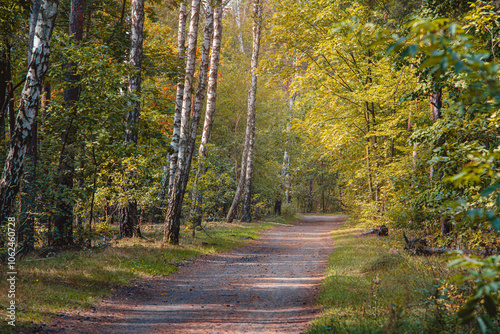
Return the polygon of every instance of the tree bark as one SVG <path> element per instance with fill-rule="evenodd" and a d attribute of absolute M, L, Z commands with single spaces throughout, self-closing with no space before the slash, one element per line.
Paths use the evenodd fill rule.
<path fill-rule="evenodd" d="M 131 42 L 129 62 L 133 68 L 133 74 L 129 76 L 128 83 L 128 93 L 133 94 L 140 95 L 141 91 L 141 70 L 143 54 L 143 35 L 145 14 L 144 13 L 144 0 L 131 0 Z M 123 238 L 141 236 L 139 227 L 137 202 L 135 198 L 127 198 L 127 202 L 122 205 L 119 209 L 120 235 Z M 140 112 L 140 100 L 136 98 L 129 106 L 126 116 L 125 145 L 136 145 L 138 140 L 138 127 Z M 133 181 L 134 177 L 133 172 L 127 170 L 125 178 L 125 192 L 131 188 L 134 188 Z"/>
<path fill-rule="evenodd" d="M 255 126 L 256 104 L 257 82 L 257 70 L 259 58 L 260 44 L 262 25 L 262 4 L 263 0 L 254 0 L 253 11 L 253 16 L 254 20 L 253 27 L 253 46 L 251 66 L 251 84 L 248 102 L 248 111 L 250 122 L 246 124 L 250 129 L 250 135 L 248 143 L 247 156 L 247 165 L 245 177 L 245 193 L 243 205 L 242 221 L 251 223 L 252 217 L 251 209 L 253 172 L 254 159 L 255 141 Z"/>
<path fill-rule="evenodd" d="M 29 143 L 36 112 L 39 101 L 42 88 L 43 80 L 47 70 L 50 53 L 50 41 L 57 13 L 59 0 L 43 0 L 41 6 L 36 28 L 32 54 L 32 61 L 30 64 L 22 94 L 18 113 L 10 145 L 10 149 L 4 167 L 4 169 L 0 183 L 0 224 L 3 224 L 11 211 L 14 200 L 19 190 L 20 182 L 23 172 L 24 160 Z"/>
<path fill-rule="evenodd" d="M 160 219 L 162 215 L 162 211 L 168 190 L 169 182 L 169 173 L 170 169 L 169 166 L 165 166 L 164 169 L 164 175 L 162 181 L 162 186 L 159 195 L 159 204 L 154 207 L 152 220 L 154 225 L 160 223 Z"/>
<path fill-rule="evenodd" d="M 179 244 L 180 222 L 184 192 L 183 187 L 184 182 L 183 178 L 188 172 L 188 161 L 185 159 L 188 158 L 189 130 L 188 128 L 191 109 L 191 98 L 193 87 L 193 78 L 195 69 L 197 38 L 199 19 L 199 15 L 201 0 L 192 0 L 190 27 L 189 28 L 187 52 L 186 68 L 183 98 L 180 127 L 179 146 L 176 171 L 173 182 L 170 188 L 169 201 L 166 216 L 164 236 L 164 241 L 170 244 Z"/>
<path fill-rule="evenodd" d="M 238 38 L 240 50 L 240 52 L 244 54 L 245 53 L 243 39 L 241 27 L 242 20 L 241 16 L 241 10 L 240 6 L 241 4 L 241 0 L 237 0 L 235 1 L 236 9 L 236 21 L 238 29 Z"/>
<path fill-rule="evenodd" d="M 200 225 L 203 213 L 202 206 L 203 197 L 198 188 L 198 181 L 202 175 L 206 173 L 204 162 L 208 155 L 206 146 L 210 140 L 216 106 L 218 71 L 220 56 L 222 33 L 222 27 L 223 9 L 222 0 L 216 0 L 214 11 L 213 26 L 213 37 L 211 43 L 211 48 L 210 67 L 207 92 L 207 102 L 203 130 L 199 149 L 197 174 L 196 175 L 194 196 L 195 200 L 193 211 L 194 211 L 193 226 Z"/>
<path fill-rule="evenodd" d="M 441 114 L 442 104 L 442 90 L 441 88 L 435 89 L 431 92 L 430 96 L 430 100 L 431 120 L 435 122 L 442 118 L 442 112 Z M 441 235 L 447 235 L 451 230 L 451 225 L 448 217 L 446 217 L 442 214 L 440 214 L 440 225 Z M 442 172 L 439 172 L 440 166 L 430 166 L 430 178 L 432 179 L 436 171 L 439 173 L 438 178 L 441 179 L 442 177 Z M 444 140 L 441 140 L 441 144 L 444 144 Z"/>
<path fill-rule="evenodd" d="M 34 39 L 35 35 L 35 30 L 40 9 L 41 5 L 41 0 L 32 0 L 32 6 L 30 18 L 30 29 L 29 33 L 28 58 L 27 57 L 28 64 L 28 68 L 31 61 L 32 52 Z"/>
<path fill-rule="evenodd" d="M 223 8 L 221 0 L 216 0 L 216 7 L 214 10 L 214 32 L 212 42 L 212 49 L 210 61 L 210 67 L 207 92 L 207 100 L 206 111 L 203 130 L 199 151 L 199 156 L 205 158 L 207 157 L 206 145 L 210 142 L 211 135 L 216 107 L 218 73 L 218 71 L 220 57 L 222 34 L 222 28 Z"/>
<path fill-rule="evenodd" d="M 27 157 L 31 164 L 31 169 L 25 176 L 24 188 L 22 192 L 21 202 L 21 222 L 19 226 L 18 239 L 19 248 L 22 254 L 27 254 L 34 250 L 35 228 L 35 221 L 32 213 L 36 210 L 37 202 L 36 200 L 37 192 L 35 188 L 36 180 L 36 175 L 38 152 L 38 126 L 37 121 L 38 109 L 35 113 L 35 118 L 32 129 L 30 146 L 29 144 L 27 151 Z M 28 68 L 31 61 L 34 36 L 41 5 L 41 0 L 34 0 L 32 7 L 30 19 L 29 44 L 28 51 Z"/>
<path fill-rule="evenodd" d="M 178 67 L 179 75 L 177 81 L 177 86 L 174 119 L 171 145 L 174 152 L 170 157 L 170 166 L 169 179 L 168 194 L 171 194 L 171 187 L 173 186 L 177 163 L 178 158 L 180 129 L 181 125 L 181 117 L 184 92 L 184 83 L 185 75 L 181 75 L 184 69 L 182 65 L 185 65 L 185 58 L 186 46 L 185 35 L 186 31 L 187 9 L 186 1 L 182 1 L 180 5 L 179 14 L 178 39 L 178 49 L 179 69 Z"/>
<path fill-rule="evenodd" d="M 5 112 L 7 104 L 7 100 L 6 96 L 7 92 L 9 74 L 7 72 L 8 66 L 7 61 L 8 63 L 7 50 L 0 50 L 0 109 L 0 139 L 1 141 L 5 140 Z"/>
<path fill-rule="evenodd" d="M 57 195 L 56 200 L 57 211 L 54 222 L 54 246 L 65 246 L 73 243 L 73 211 L 74 203 L 65 196 L 65 191 L 73 188 L 75 168 L 75 147 L 77 130 L 75 125 L 76 109 L 76 104 L 79 100 L 80 96 L 80 87 L 78 83 L 81 77 L 77 74 L 77 63 L 70 62 L 67 66 L 68 70 L 66 76 L 66 80 L 69 87 L 65 91 L 64 96 L 67 108 L 71 118 L 67 130 L 62 139 L 63 145 L 57 182 L 60 188 Z M 84 0 L 71 0 L 71 10 L 69 20 L 69 34 L 72 35 L 76 43 L 81 42 L 83 33 Z"/>

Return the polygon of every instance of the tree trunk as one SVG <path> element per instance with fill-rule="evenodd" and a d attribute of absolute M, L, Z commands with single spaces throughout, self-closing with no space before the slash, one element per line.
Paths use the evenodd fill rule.
<path fill-rule="evenodd" d="M 289 175 L 289 171 L 290 157 L 287 151 L 286 150 L 284 151 L 283 164 L 281 173 L 282 181 L 282 192 L 281 196 L 284 196 L 286 202 L 290 204 L 289 196 L 290 198 L 289 187 L 290 178 Z"/>
<path fill-rule="evenodd" d="M 0 141 L 5 140 L 5 112 L 7 104 L 7 98 L 6 98 L 8 83 L 8 75 L 7 71 L 8 67 L 7 61 L 8 63 L 7 50 L 1 50 L 0 57 Z"/>
<path fill-rule="evenodd" d="M 169 199 L 165 223 L 164 240 L 170 244 L 179 244 L 180 222 L 184 192 L 183 187 L 184 182 L 183 177 L 189 173 L 188 168 L 188 161 L 185 160 L 189 155 L 188 145 L 189 143 L 189 131 L 188 126 L 191 109 L 191 98 L 193 87 L 193 78 L 195 69 L 197 38 L 199 19 L 199 15 L 201 0 L 192 0 L 191 17 L 188 38 L 186 69 L 181 117 L 179 144 L 179 148 L 176 171 L 173 182 L 170 188 Z"/>
<path fill-rule="evenodd" d="M 310 180 L 309 183 L 309 189 L 308 206 L 308 213 L 312 213 L 313 211 L 313 180 Z"/>
<path fill-rule="evenodd" d="M 37 139 L 38 130 L 37 121 L 38 109 L 35 113 L 35 117 L 32 129 L 30 146 L 28 146 L 27 153 L 27 157 L 31 164 L 31 169 L 24 178 L 23 187 L 23 195 L 20 202 L 22 206 L 21 210 L 21 222 L 19 226 L 18 239 L 18 243 L 22 254 L 27 254 L 34 250 L 35 228 L 35 222 L 32 212 L 36 211 L 36 200 L 37 192 L 35 188 L 36 176 L 38 144 L 38 137 Z M 30 20 L 29 46 L 28 51 L 28 68 L 31 61 L 33 43 L 36 26 L 41 4 L 41 0 L 34 0 Z"/>
<path fill-rule="evenodd" d="M 179 66 L 178 70 L 179 74 L 177 81 L 176 101 L 171 145 L 174 152 L 170 157 L 170 166 L 169 179 L 168 194 L 170 194 L 174 181 L 178 158 L 180 129 L 181 125 L 181 117 L 184 92 L 184 82 L 185 76 L 181 75 L 185 70 L 182 65 L 185 65 L 185 54 L 186 50 L 185 41 L 186 24 L 187 16 L 187 8 L 186 1 L 182 1 L 180 5 L 179 15 L 178 38 L 178 52 Z"/>
<path fill-rule="evenodd" d="M 32 0 L 32 6 L 30 18 L 30 25 L 28 47 L 28 57 L 27 59 L 28 63 L 28 67 L 29 67 L 31 60 L 33 46 L 35 34 L 35 30 L 39 13 L 41 6 L 41 0 Z"/>
<path fill-rule="evenodd" d="M 241 0 L 237 0 L 235 1 L 236 9 L 236 21 L 238 29 L 238 38 L 240 50 L 240 52 L 244 54 L 245 53 L 243 39 L 241 27 L 242 20 L 241 16 L 241 10 L 240 6 L 241 4 Z"/>
<path fill-rule="evenodd" d="M 65 91 L 64 96 L 67 108 L 71 118 L 66 132 L 63 137 L 63 146 L 59 168 L 59 175 L 57 181 L 59 188 L 56 197 L 56 203 L 57 211 L 54 223 L 54 246 L 64 246 L 73 243 L 73 235 L 72 231 L 74 203 L 64 195 L 66 189 L 72 189 L 73 187 L 75 168 L 75 147 L 77 130 L 75 125 L 76 109 L 76 104 L 79 100 L 80 94 L 80 88 L 79 83 L 80 77 L 77 73 L 77 64 L 72 62 L 67 64 L 68 69 L 66 80 L 69 87 Z M 69 21 L 69 34 L 73 36 L 74 40 L 78 43 L 82 40 L 83 30 L 84 4 L 84 0 L 71 0 L 71 9 Z"/>
<path fill-rule="evenodd" d="M 254 0 L 253 11 L 254 22 L 253 25 L 253 45 L 251 65 L 251 85 L 248 99 L 247 120 L 246 137 L 242 163 L 242 173 L 236 194 L 228 218 L 228 222 L 231 222 L 234 217 L 235 210 L 238 204 L 240 195 L 244 188 L 244 198 L 242 216 L 242 221 L 250 222 L 252 220 L 251 213 L 252 182 L 253 176 L 254 151 L 255 141 L 255 124 L 256 104 L 257 82 L 257 74 L 256 72 L 258 65 L 261 32 L 262 28 L 262 0 Z M 229 216 L 232 212 L 233 216 Z"/>
<path fill-rule="evenodd" d="M 199 156 L 205 158 L 207 157 L 206 145 L 210 141 L 216 107 L 217 89 L 218 71 L 220 55 L 222 35 L 222 28 L 223 8 L 221 0 L 216 0 L 216 7 L 214 10 L 214 33 L 212 41 L 212 50 L 210 62 L 210 67 L 207 92 L 207 102 L 205 118 L 202 136 L 199 151 Z"/>
<path fill-rule="evenodd" d="M 129 76 L 128 83 L 128 92 L 132 94 L 140 95 L 141 91 L 141 69 L 143 54 L 143 31 L 145 15 L 144 14 L 144 0 L 131 0 L 131 34 L 130 63 L 133 68 L 133 74 Z M 138 212 L 136 198 L 127 198 L 127 202 L 119 209 L 120 232 L 120 236 L 124 238 L 136 236 L 140 236 L 140 231 L 137 214 Z M 125 145 L 136 145 L 138 140 L 138 127 L 140 112 L 140 100 L 137 99 L 130 104 L 126 116 Z M 134 188 L 134 177 L 133 172 L 127 170 L 125 178 L 125 194 L 130 188 Z"/>
<path fill-rule="evenodd" d="M 16 115 L 14 101 L 15 103 L 14 92 L 14 85 L 12 81 L 11 51 L 10 53 L 11 46 L 7 40 L 6 43 L 6 64 L 7 66 L 5 70 L 7 77 L 7 108 L 8 112 L 7 113 L 9 120 L 9 134 L 11 139 L 14 135 L 14 131 L 16 124 Z"/>
<path fill-rule="evenodd" d="M 431 92 L 430 96 L 430 100 L 431 120 L 435 122 L 443 117 L 441 112 L 442 106 L 442 90 L 440 87 L 439 89 L 435 89 Z M 441 235 L 447 235 L 451 230 L 451 225 L 448 218 L 441 214 L 440 217 L 440 225 Z M 440 172 L 440 165 L 436 166 L 430 166 L 430 178 L 432 179 L 436 171 L 439 173 L 438 178 L 441 179 L 442 177 L 442 172 Z M 441 144 L 444 144 L 444 140 L 442 140 Z"/>
<path fill-rule="evenodd" d="M 198 165 L 197 173 L 195 183 L 195 188 L 194 195 L 195 201 L 193 210 L 194 214 L 193 226 L 200 225 L 203 213 L 201 205 L 203 200 L 202 195 L 199 191 L 198 186 L 198 180 L 205 172 L 204 161 L 207 157 L 207 145 L 211 137 L 211 133 L 213 125 L 215 110 L 216 106 L 218 70 L 220 55 L 222 35 L 222 28 L 223 8 L 221 0 L 217 0 L 215 4 L 213 22 L 213 37 L 211 43 L 212 53 L 211 51 L 210 66 L 207 93 L 207 103 L 204 123 L 200 146 L 199 148 Z"/>
<path fill-rule="evenodd" d="M 17 118 L 10 145 L 10 149 L 4 166 L 4 170 L 0 184 L 0 224 L 2 224 L 10 214 L 14 200 L 19 190 L 20 182 L 23 172 L 24 160 L 29 143 L 36 112 L 40 97 L 44 77 L 47 70 L 50 53 L 50 41 L 57 13 L 59 0 L 43 0 L 41 6 L 35 33 L 32 55 L 33 60 L 30 64 L 22 94 Z"/>
<path fill-rule="evenodd" d="M 152 218 L 153 224 L 159 224 L 162 213 L 163 208 L 165 199 L 168 192 L 169 180 L 169 174 L 170 170 L 169 166 L 165 166 L 164 169 L 164 176 L 162 180 L 162 185 L 159 196 L 159 201 L 158 205 L 155 206 L 153 210 L 153 216 Z"/>

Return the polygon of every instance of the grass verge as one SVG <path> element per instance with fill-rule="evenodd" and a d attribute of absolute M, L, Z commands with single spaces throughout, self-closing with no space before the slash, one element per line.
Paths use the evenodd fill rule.
<path fill-rule="evenodd" d="M 425 333 L 434 332 L 431 327 L 440 321 L 440 306 L 438 301 L 433 301 L 429 297 L 442 280 L 451 274 L 443 257 L 433 256 L 412 256 L 402 250 L 403 245 L 392 237 L 360 236 L 362 230 L 351 222 L 346 224 L 340 229 L 332 232 L 335 250 L 330 257 L 325 279 L 318 300 L 324 311 L 321 317 L 315 320 L 308 330 L 306 334 L 327 333 Z"/>
<path fill-rule="evenodd" d="M 16 329 L 8 325 L 3 314 L 0 323 L 0 333 L 13 333 L 22 328 L 29 328 L 35 324 L 48 322 L 54 316 L 63 312 L 91 307 L 112 293 L 116 287 L 130 284 L 135 279 L 161 275 L 169 275 L 179 270 L 177 264 L 199 256 L 225 251 L 259 238 L 259 232 L 274 226 L 265 222 L 253 223 L 226 223 L 212 222 L 204 224 L 204 228 L 210 236 L 201 231 L 197 231 L 195 240 L 191 238 L 191 231 L 181 231 L 180 246 L 166 245 L 162 243 L 162 226 L 156 225 L 142 226 L 142 233 L 145 238 L 115 241 L 113 245 L 103 248 L 62 252 L 53 257 L 47 258 L 29 257 L 17 262 L 16 301 Z M 7 284 L 5 270 L 0 273 L 0 305 L 8 305 Z"/>

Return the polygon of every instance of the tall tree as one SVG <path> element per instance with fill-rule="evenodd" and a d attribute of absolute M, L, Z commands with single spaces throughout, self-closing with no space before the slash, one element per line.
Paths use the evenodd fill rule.
<path fill-rule="evenodd" d="M 50 52 L 50 41 L 57 14 L 59 2 L 58 0 L 43 0 L 41 6 L 36 28 L 32 54 L 32 61 L 29 66 L 21 98 L 18 114 L 16 119 L 15 126 L 11 140 L 9 153 L 5 162 L 4 169 L 0 183 L 0 223 L 3 223 L 10 213 L 16 196 L 19 190 L 20 182 L 23 173 L 24 161 L 27 149 L 31 139 L 32 127 L 34 123 L 37 108 L 40 98 L 43 83 L 43 79 L 47 71 Z"/>
<path fill-rule="evenodd" d="M 256 104 L 257 82 L 257 70 L 259 58 L 260 44 L 262 25 L 262 0 L 254 0 L 253 9 L 253 44 L 251 66 L 251 85 L 248 97 L 247 120 L 245 143 L 242 160 L 242 169 L 238 186 L 233 203 L 227 218 L 230 223 L 234 218 L 236 209 L 240 200 L 241 193 L 245 190 L 242 217 L 242 221 L 251 222 L 251 208 L 252 186 L 254 157 L 255 141 L 255 124 Z"/>
<path fill-rule="evenodd" d="M 188 128 L 191 110 L 191 103 L 193 87 L 193 82 L 196 60 L 196 51 L 200 8 L 201 0 L 192 0 L 191 13 L 191 17 L 188 36 L 186 65 L 183 98 L 179 139 L 179 147 L 177 165 L 173 181 L 169 193 L 169 200 L 168 204 L 165 224 L 164 239 L 167 243 L 174 244 L 179 244 L 180 221 L 184 192 L 183 188 L 184 182 L 183 178 L 187 175 L 188 163 L 186 159 L 188 156 L 189 128 Z"/>
<path fill-rule="evenodd" d="M 67 65 L 67 72 L 66 79 L 68 86 L 64 93 L 64 97 L 69 114 L 69 120 L 67 128 L 63 136 L 61 154 L 57 182 L 60 190 L 56 196 L 56 201 L 57 211 L 54 222 L 54 245 L 59 246 L 67 245 L 73 243 L 73 210 L 74 204 L 72 200 L 66 195 L 66 191 L 73 188 L 75 169 L 75 147 L 77 131 L 77 103 L 80 97 L 80 87 L 79 85 L 80 77 L 77 72 L 77 68 L 78 64 L 71 62 Z M 80 43 L 83 35 L 84 9 L 84 0 L 71 0 L 71 8 L 69 20 L 69 33 L 76 43 Z"/>
<path fill-rule="evenodd" d="M 179 8 L 178 43 L 178 59 L 179 63 L 178 72 L 179 73 L 177 81 L 176 95 L 174 119 L 172 138 L 171 144 L 173 151 L 172 155 L 170 157 L 170 164 L 168 193 L 170 193 L 174 182 L 175 172 L 176 172 L 179 146 L 178 148 L 181 124 L 181 117 L 184 93 L 184 85 L 185 75 L 181 75 L 185 71 L 184 64 L 185 66 L 186 40 L 186 31 L 187 9 L 187 1 L 182 1 Z"/>
<path fill-rule="evenodd" d="M 140 94 L 141 90 L 141 69 L 143 54 L 143 48 L 144 12 L 144 0 L 131 0 L 131 32 L 130 63 L 134 71 L 129 77 L 128 84 L 128 92 L 132 94 Z M 136 198 L 127 198 L 127 203 L 120 207 L 120 233 L 121 237 L 130 237 L 140 235 L 138 223 L 137 206 Z M 137 98 L 129 107 L 126 117 L 125 145 L 136 145 L 138 140 L 138 133 L 137 128 L 139 120 L 140 110 L 140 102 Z M 133 176 L 131 172 L 124 178 L 131 178 L 125 182 L 130 183 Z"/>
<path fill-rule="evenodd" d="M 27 151 L 27 157 L 30 162 L 32 167 L 30 172 L 25 176 L 25 182 L 23 182 L 25 189 L 22 190 L 23 195 L 21 199 L 22 211 L 27 215 L 23 217 L 19 226 L 18 239 L 18 243 L 23 254 L 26 254 L 34 250 L 35 232 L 35 222 L 33 214 L 36 204 L 36 190 L 33 186 L 36 181 L 36 172 L 38 152 L 38 126 L 37 117 L 35 114 L 35 120 L 32 128 L 31 141 Z M 32 50 L 36 25 L 41 4 L 41 0 L 33 0 L 32 5 L 30 19 L 29 41 L 28 54 L 28 66 L 31 61 Z"/>
<path fill-rule="evenodd" d="M 195 183 L 197 188 L 199 179 L 204 174 L 205 169 L 203 160 L 207 158 L 208 154 L 207 149 L 207 144 L 209 143 L 213 126 L 215 112 L 216 110 L 217 88 L 218 73 L 222 35 L 222 27 L 223 9 L 222 0 L 216 0 L 214 11 L 214 30 L 211 47 L 212 48 L 210 62 L 210 67 L 207 92 L 207 102 L 203 130 L 198 154 L 198 168 Z M 195 209 L 196 214 L 195 218 L 194 225 L 198 225 L 201 223 L 202 215 L 202 210 L 201 206 L 202 198 L 201 192 L 195 191 Z"/>

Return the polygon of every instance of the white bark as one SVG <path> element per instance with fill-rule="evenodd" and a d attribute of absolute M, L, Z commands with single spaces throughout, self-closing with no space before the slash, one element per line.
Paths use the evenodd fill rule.
<path fill-rule="evenodd" d="M 140 94 L 141 90 L 141 70 L 143 54 L 143 49 L 144 11 L 144 0 L 131 0 L 131 44 L 129 61 L 135 72 L 129 77 L 128 84 L 128 93 Z M 126 120 L 127 124 L 125 142 L 128 143 L 137 143 L 138 136 L 137 127 L 139 121 L 140 109 L 140 100 L 135 100 L 127 113 Z"/>
<path fill-rule="evenodd" d="M 138 131 L 137 127 L 139 122 L 140 112 L 141 107 L 139 98 L 141 91 L 141 70 L 143 54 L 143 36 L 145 15 L 144 10 L 144 0 L 131 0 L 131 42 L 129 60 L 134 72 L 128 77 L 128 92 L 137 96 L 136 100 L 132 102 L 127 111 L 126 117 L 125 144 L 136 144 L 138 140 Z M 137 203 L 134 197 L 125 204 L 119 208 L 120 224 L 120 237 L 127 237 L 140 236 L 139 224 L 137 214 Z M 133 182 L 133 173 L 129 171 L 126 176 L 125 191 L 134 187 Z"/>
<path fill-rule="evenodd" d="M 214 20 L 214 8 L 209 4 L 206 10 L 206 20 L 204 30 L 204 37 L 202 45 L 202 52 L 200 64 L 199 87 L 198 85 L 193 108 L 193 114 L 189 131 L 189 136 L 187 140 L 188 147 L 186 160 L 187 162 L 187 166 L 183 180 L 183 190 L 184 192 L 187 185 L 189 173 L 194 152 L 196 137 L 197 132 L 202 111 L 202 106 L 205 98 L 207 87 L 207 75 L 210 58 L 210 48 L 213 36 Z"/>
<path fill-rule="evenodd" d="M 262 25 L 262 0 L 254 0 L 253 11 L 254 22 L 253 25 L 253 47 L 251 65 L 251 85 L 248 99 L 247 120 L 247 124 L 245 142 L 242 159 L 242 164 L 240 178 L 233 202 L 226 221 L 230 222 L 234 219 L 243 189 L 245 189 L 245 193 L 243 209 L 243 216 L 242 220 L 247 221 L 251 221 L 251 202 L 252 190 L 253 168 L 254 156 L 255 134 L 256 95 L 257 93 L 257 71 L 259 56 Z"/>
<path fill-rule="evenodd" d="M 0 222 L 3 222 L 10 212 L 15 198 L 19 190 L 20 180 L 23 174 L 24 160 L 29 143 L 42 88 L 43 80 L 47 70 L 50 53 L 50 41 L 58 9 L 59 0 L 43 0 L 41 6 L 36 26 L 32 52 L 32 60 L 29 66 L 27 75 L 21 98 L 18 114 L 16 120 L 14 132 L 11 140 L 9 153 L 6 160 L 2 177 L 0 184 Z"/>
<path fill-rule="evenodd" d="M 177 84 L 176 99 L 171 146 L 174 151 L 170 158 L 170 164 L 168 193 L 170 193 L 174 182 L 174 179 L 177 166 L 178 150 L 181 122 L 181 115 L 184 92 L 184 76 L 179 75 Z M 178 39 L 178 56 L 180 64 L 185 64 L 186 41 L 185 40 L 187 13 L 187 8 L 186 1 L 182 1 L 180 5 L 179 14 Z M 179 68 L 179 73 L 181 72 L 181 68 Z"/>
<path fill-rule="evenodd" d="M 28 56 L 28 67 L 30 63 L 31 62 L 32 50 L 34 41 L 36 25 L 37 25 L 37 21 L 41 5 L 41 0 L 33 0 L 32 2 L 32 6 L 30 18 L 30 28 L 29 35 Z"/>
<path fill-rule="evenodd" d="M 235 0 L 236 6 L 236 22 L 239 30 L 238 37 L 239 42 L 240 50 L 241 53 L 245 53 L 244 48 L 242 33 L 241 29 L 242 21 L 241 14 L 241 10 L 240 6 L 241 0 Z"/>
<path fill-rule="evenodd" d="M 217 6 L 214 10 L 214 30 L 212 42 L 212 50 L 210 62 L 210 67 L 207 92 L 207 101 L 205 117 L 203 131 L 199 151 L 199 157 L 207 157 L 206 144 L 210 141 L 216 107 L 218 73 L 220 55 L 223 25 L 222 27 L 223 10 L 222 1 L 218 0 L 216 4 Z"/>
<path fill-rule="evenodd" d="M 188 147 L 189 129 L 188 129 L 191 107 L 191 98 L 193 87 L 193 77 L 195 69 L 197 38 L 200 6 L 201 0 L 192 0 L 190 27 L 189 26 L 187 53 L 186 67 L 180 129 L 179 148 L 178 153 L 177 166 L 172 186 L 170 187 L 169 200 L 165 225 L 165 241 L 172 244 L 178 244 L 178 240 L 180 228 L 180 217 L 184 193 L 183 188 L 184 181 L 183 177 L 186 173 L 188 166 L 186 158 L 188 157 Z"/>

